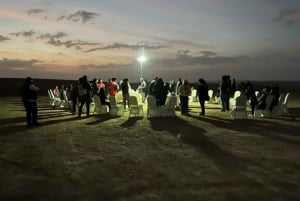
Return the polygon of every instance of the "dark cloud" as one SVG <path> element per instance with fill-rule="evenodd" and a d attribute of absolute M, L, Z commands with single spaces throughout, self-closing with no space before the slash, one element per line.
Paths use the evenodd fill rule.
<path fill-rule="evenodd" d="M 41 63 L 42 62 L 36 59 L 26 60 L 12 59 L 2 58 L 4 59 L 0 60 L 0 68 L 2 69 L 19 68 L 29 68 L 33 66 L 37 63 Z"/>
<path fill-rule="evenodd" d="M 99 50 L 114 49 L 126 49 L 137 50 L 142 48 L 150 50 L 151 49 L 159 49 L 167 47 L 168 46 L 160 45 L 154 45 L 142 44 L 132 45 L 121 43 L 114 43 L 111 45 L 109 45 L 101 47 L 91 49 L 84 51 L 87 52 L 91 52 Z"/>
<path fill-rule="evenodd" d="M 49 37 L 49 41 L 46 43 L 54 46 L 65 46 L 67 48 L 74 47 L 78 50 L 80 50 L 83 48 L 80 46 L 89 46 L 100 45 L 100 43 L 94 43 L 86 42 L 78 40 L 73 41 L 71 40 L 66 41 L 62 41 L 54 37 Z"/>
<path fill-rule="evenodd" d="M 28 31 L 27 31 L 12 33 L 9 34 L 12 35 L 13 35 L 17 37 L 21 36 L 25 37 L 29 37 L 36 36 L 37 38 L 44 39 L 56 39 L 61 38 L 67 36 L 67 34 L 63 32 L 58 32 L 55 34 L 48 33 L 42 34 L 37 33 L 32 30 Z"/>
<path fill-rule="evenodd" d="M 57 32 L 56 34 L 52 34 L 48 33 L 44 34 L 40 34 L 39 38 L 44 39 L 51 39 L 55 40 L 59 38 L 61 38 L 67 36 L 67 34 L 63 32 Z"/>
<path fill-rule="evenodd" d="M 281 9 L 283 10 L 279 10 L 276 16 L 273 20 L 275 22 L 280 22 L 284 23 L 288 25 L 291 25 L 300 24 L 300 10 L 294 9 Z"/>
<path fill-rule="evenodd" d="M 119 64 L 109 63 L 107 64 L 101 65 L 97 65 L 91 64 L 81 65 L 80 68 L 87 69 L 97 69 L 101 68 L 102 70 L 107 69 L 111 69 L 109 70 L 123 68 L 128 67 L 132 67 L 133 63 L 125 64 Z"/>
<path fill-rule="evenodd" d="M 32 39 L 33 35 L 36 39 L 48 40 L 47 41 L 46 43 L 54 46 L 65 46 L 66 48 L 75 47 L 75 49 L 79 50 L 83 50 L 81 46 L 89 46 L 102 45 L 99 43 L 92 43 L 79 40 L 77 40 L 71 41 L 73 40 L 62 41 L 61 39 L 67 36 L 68 35 L 64 32 L 58 32 L 54 34 L 49 33 L 41 34 L 35 32 L 31 30 L 32 31 L 15 32 L 17 33 L 11 33 L 9 34 L 17 37 L 21 36 Z M 31 42 L 33 41 L 28 41 Z"/>
<path fill-rule="evenodd" d="M 235 57 L 216 56 L 217 55 L 215 52 L 209 51 L 201 51 L 199 52 L 203 55 L 196 56 L 192 56 L 188 50 L 182 50 L 177 52 L 174 59 L 164 59 L 157 61 L 160 63 L 166 65 L 180 66 L 185 65 L 199 65 L 197 64 L 204 65 L 213 65 L 227 63 L 233 63 L 237 62 Z"/>
<path fill-rule="evenodd" d="M 7 40 L 10 40 L 8 37 L 0 35 L 0 42 Z"/>
<path fill-rule="evenodd" d="M 25 12 L 28 13 L 30 16 L 32 14 L 45 12 L 45 10 L 43 9 L 36 8 L 34 9 L 30 9 Z"/>
<path fill-rule="evenodd" d="M 204 50 L 205 51 L 200 51 L 200 55 L 201 53 L 204 57 L 215 56 L 217 55 L 217 53 L 212 51 Z"/>
<path fill-rule="evenodd" d="M 35 33 L 33 30 L 29 30 L 31 31 L 27 31 L 12 33 L 9 34 L 12 35 L 13 35 L 17 37 L 21 36 L 26 37 L 30 37 L 36 34 Z"/>
<path fill-rule="evenodd" d="M 56 20 L 60 20 L 59 21 L 64 19 L 76 22 L 78 21 L 82 21 L 80 22 L 84 23 L 91 20 L 92 19 L 96 18 L 96 17 L 101 15 L 98 13 L 90 12 L 82 10 L 80 10 L 68 16 L 61 16 Z"/>

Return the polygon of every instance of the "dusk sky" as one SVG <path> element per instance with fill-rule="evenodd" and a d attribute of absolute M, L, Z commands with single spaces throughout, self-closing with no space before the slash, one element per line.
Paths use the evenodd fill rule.
<path fill-rule="evenodd" d="M 7 0 L 0 2 L 0 77 L 5 78 L 9 77 L 20 78 L 29 76 L 36 78 L 69 79 L 74 80 L 83 75 L 87 75 L 89 79 L 98 78 L 107 79 L 113 77 L 120 79 L 127 77 L 133 82 L 139 80 L 140 74 L 140 65 L 137 59 L 142 53 L 143 48 L 148 59 L 143 65 L 143 76 L 149 80 L 156 76 L 162 77 L 165 81 L 178 79 L 178 77 L 187 78 L 193 83 L 202 77 L 207 80 L 220 80 L 222 75 L 227 74 L 238 80 L 294 80 L 299 81 L 300 67 L 300 0 L 79 0 Z"/>

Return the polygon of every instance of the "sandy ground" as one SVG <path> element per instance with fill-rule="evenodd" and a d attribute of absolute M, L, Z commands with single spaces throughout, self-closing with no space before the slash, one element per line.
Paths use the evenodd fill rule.
<path fill-rule="evenodd" d="M 104 200 L 131 201 L 139 200 L 156 201 L 181 200 L 185 201 L 202 200 L 255 201 L 260 200 L 265 201 L 300 200 L 300 134 L 299 129 L 300 107 L 299 96 L 292 96 L 289 105 L 289 115 L 276 118 L 254 118 L 233 120 L 228 113 L 220 113 L 220 105 L 208 104 L 207 117 L 198 117 L 199 109 L 198 103 L 191 103 L 191 116 L 181 116 L 179 112 L 175 118 L 153 118 L 149 119 L 137 117 L 128 118 L 128 110 L 122 118 L 96 114 L 89 118 L 79 119 L 68 111 L 50 108 L 47 97 L 40 97 L 39 102 L 39 121 L 43 124 L 39 127 L 29 129 L 25 124 L 25 113 L 19 97 L 0 97 L 0 201 L 27 200 L 33 201 L 40 200 L 64 200 L 81 201 Z"/>

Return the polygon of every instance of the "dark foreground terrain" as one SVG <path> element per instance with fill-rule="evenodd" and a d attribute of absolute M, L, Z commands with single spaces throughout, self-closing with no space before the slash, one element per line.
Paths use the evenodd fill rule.
<path fill-rule="evenodd" d="M 48 104 L 47 96 L 39 98 L 39 119 L 42 125 L 38 127 L 30 128 L 25 127 L 24 111 L 19 97 L 0 97 L 0 201 L 22 200 L 35 201 L 39 200 L 48 201 L 64 201 L 68 200 L 77 201 L 109 200 L 124 201 L 172 201 L 176 200 L 185 201 L 201 200 L 254 201 L 267 201 L 300 200 L 300 141 L 299 128 L 300 108 L 299 98 L 290 101 L 290 115 L 271 119 L 249 117 L 249 119 L 233 120 L 228 113 L 220 113 L 220 105 L 208 104 L 207 117 L 198 117 L 199 109 L 198 103 L 191 103 L 191 116 L 182 116 L 177 112 L 177 117 L 169 118 L 154 118 L 150 119 L 138 117 L 128 118 L 128 111 L 121 117 L 114 118 L 110 116 L 96 114 L 89 118 L 79 119 L 68 111 L 50 108 Z"/>

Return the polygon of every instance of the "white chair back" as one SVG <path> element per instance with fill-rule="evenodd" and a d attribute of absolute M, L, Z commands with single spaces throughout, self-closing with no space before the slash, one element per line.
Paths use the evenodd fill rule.
<path fill-rule="evenodd" d="M 248 114 L 246 108 L 247 97 L 243 95 L 240 95 L 240 96 L 236 98 L 234 103 L 236 104 L 232 106 L 234 107 L 233 108 L 231 114 L 235 119 L 238 118 L 248 118 Z"/>
<path fill-rule="evenodd" d="M 117 104 L 117 101 L 116 96 L 109 96 L 109 100 L 111 108 L 110 109 L 109 113 L 114 116 L 120 115 L 121 117 L 124 113 L 124 109 L 123 105 Z"/>
<path fill-rule="evenodd" d="M 174 111 L 177 104 L 178 98 L 177 96 L 170 96 L 167 100 L 165 106 L 166 108 L 170 109 L 174 109 Z"/>
<path fill-rule="evenodd" d="M 174 116 L 176 115 L 175 110 L 176 107 L 178 103 L 178 96 L 169 96 L 167 99 L 164 109 L 162 113 L 162 116 Z"/>
<path fill-rule="evenodd" d="M 116 106 L 117 105 L 116 98 L 115 96 L 109 96 L 109 101 L 111 106 Z"/>
<path fill-rule="evenodd" d="M 289 92 L 285 95 L 284 100 L 282 104 L 287 105 L 289 96 L 290 96 L 290 93 Z"/>
<path fill-rule="evenodd" d="M 100 97 L 98 95 L 94 95 L 93 97 L 94 101 L 94 105 L 95 109 L 94 107 L 94 112 L 96 112 L 100 114 L 107 114 L 108 112 L 108 106 L 104 105 L 101 104 Z"/>
<path fill-rule="evenodd" d="M 136 116 L 142 114 L 143 114 L 143 106 L 138 104 L 137 97 L 135 96 L 129 96 L 129 102 L 130 106 L 129 117 L 132 113 L 133 114 Z"/>
<path fill-rule="evenodd" d="M 154 117 L 159 116 L 159 111 L 157 106 L 156 99 L 154 96 L 150 95 L 147 98 L 147 117 Z"/>
<path fill-rule="evenodd" d="M 235 99 L 241 95 L 241 91 L 237 90 L 236 90 L 234 94 L 233 100 L 234 99 Z"/>
<path fill-rule="evenodd" d="M 208 90 L 208 95 L 210 98 L 211 101 L 213 97 L 213 92 L 215 92 L 211 89 Z"/>

